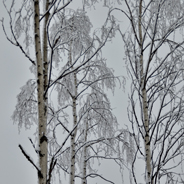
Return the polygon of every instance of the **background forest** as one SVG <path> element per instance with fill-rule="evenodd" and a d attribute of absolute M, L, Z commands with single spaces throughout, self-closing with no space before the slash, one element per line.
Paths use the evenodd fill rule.
<path fill-rule="evenodd" d="M 183 46 L 184 2 L 180 0 L 154 0 L 146 1 L 142 0 L 134 1 L 130 0 L 78 1 L 51 0 L 17 1 L 8 1 L 4 0 L 1 4 L 1 21 L 2 25 L 1 34 L 1 77 L 2 81 L 1 102 L 2 127 L 0 135 L 2 142 L 1 162 L 3 166 L 0 171 L 3 183 L 37 183 L 41 184 L 64 183 L 145 183 L 155 184 L 160 183 L 183 183 L 184 178 L 183 173 L 183 113 L 184 109 L 183 100 Z"/>

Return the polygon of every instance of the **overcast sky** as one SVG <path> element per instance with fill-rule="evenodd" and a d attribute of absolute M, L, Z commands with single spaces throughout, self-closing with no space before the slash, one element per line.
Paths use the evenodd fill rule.
<path fill-rule="evenodd" d="M 28 79 L 33 77 L 29 71 L 30 63 L 24 56 L 19 49 L 12 45 L 7 41 L 1 27 L 0 30 L 0 40 L 1 38 L 0 51 L 1 60 L 0 63 L 0 77 L 1 81 L 0 100 L 0 109 L 1 121 L 0 138 L 1 142 L 0 161 L 1 165 L 0 169 L 0 173 L 1 183 L 6 184 L 14 183 L 17 184 L 30 184 L 37 183 L 37 175 L 36 171 L 33 167 L 24 157 L 18 147 L 18 144 L 21 144 L 31 156 L 35 159 L 35 154 L 33 149 L 27 137 L 33 137 L 33 132 L 31 129 L 30 131 L 22 129 L 20 135 L 18 131 L 17 125 L 13 125 L 13 120 L 12 122 L 11 116 L 15 108 L 16 102 L 16 97 L 20 91 L 20 87 L 22 87 Z M 123 53 L 124 51 L 121 39 L 122 38 L 118 37 L 111 43 L 107 44 L 104 50 L 104 54 L 110 67 L 113 67 L 116 72 L 115 75 L 122 75 L 126 76 L 123 60 Z M 127 118 L 127 114 L 126 109 L 128 100 L 126 95 L 123 90 L 118 88 L 115 93 L 115 97 L 111 96 L 112 103 L 112 107 L 115 109 L 114 112 L 117 115 L 119 123 L 123 126 Z M 97 28 L 104 20 L 102 16 L 102 7 L 92 12 L 90 18 L 93 24 L 95 22 Z M 117 183 L 121 183 L 120 179 L 116 174 L 109 169 L 111 168 L 105 165 L 104 171 L 116 179 Z M 8 21 L 6 12 L 3 6 L 1 0 L 0 5 L 0 18 L 4 17 L 6 22 Z M 102 184 L 104 182 L 98 182 Z M 105 15 L 105 9 L 104 12 Z"/>
<path fill-rule="evenodd" d="M 14 110 L 16 102 L 16 96 L 20 91 L 20 87 L 24 85 L 24 84 L 31 76 L 29 70 L 30 63 L 25 58 L 21 53 L 19 49 L 10 44 L 6 39 L 1 27 L 0 29 L 0 38 L 1 42 L 0 47 L 0 54 L 1 58 L 0 65 L 1 91 L 0 89 L 0 109 L 1 121 L 0 138 L 1 142 L 0 161 L 1 165 L 0 170 L 0 174 L 1 182 L 5 184 L 16 183 L 36 183 L 37 179 L 36 177 L 36 173 L 35 169 L 31 166 L 23 156 L 18 147 L 20 143 L 29 147 L 30 143 L 28 141 L 29 132 L 22 130 L 20 135 L 18 131 L 17 125 L 13 125 L 11 118 L 11 116 Z M 0 17 L 4 17 L 6 22 L 7 15 L 5 11 L 1 0 L 0 5 Z"/>

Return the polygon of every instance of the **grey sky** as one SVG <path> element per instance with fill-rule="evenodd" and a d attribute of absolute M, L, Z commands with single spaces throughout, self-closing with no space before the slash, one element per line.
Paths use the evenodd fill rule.
<path fill-rule="evenodd" d="M 1 142 L 0 161 L 1 165 L 0 170 L 0 174 L 1 182 L 6 184 L 13 183 L 36 183 L 36 172 L 34 169 L 27 161 L 23 156 L 18 147 L 19 142 L 24 145 L 30 145 L 27 139 L 29 132 L 23 130 L 19 136 L 18 132 L 17 125 L 13 125 L 11 118 L 11 116 L 15 107 L 17 94 L 20 92 L 20 88 L 26 81 L 30 76 L 29 68 L 30 64 L 21 53 L 19 49 L 10 44 L 6 39 L 2 30 L 0 27 L 0 38 L 1 42 L 0 47 L 0 53 L 1 57 L 0 66 L 1 88 L 0 93 L 0 111 L 1 121 L 0 138 Z M 7 15 L 5 11 L 1 0 L 0 5 L 0 17 L 4 16 L 7 22 Z"/>

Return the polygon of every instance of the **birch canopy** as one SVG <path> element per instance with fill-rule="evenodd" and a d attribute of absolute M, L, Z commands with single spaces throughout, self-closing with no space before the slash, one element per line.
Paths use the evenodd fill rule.
<path fill-rule="evenodd" d="M 184 21 L 183 16 L 183 1 L 151 1 L 147 2 L 143 0 L 134 2 L 125 0 L 127 11 L 117 8 L 113 9 L 120 11 L 129 19 L 131 28 L 125 34 L 119 28 L 119 31 L 125 44 L 126 60 L 128 66 L 128 70 L 132 83 L 129 98 L 130 102 L 129 115 L 129 119 L 132 127 L 133 135 L 138 135 L 138 141 L 135 136 L 137 147 L 137 152 L 134 160 L 132 173 L 134 178 L 134 183 L 139 183 L 139 179 L 136 175 L 136 162 L 138 162 L 139 154 L 145 161 L 145 173 L 146 183 L 173 183 L 182 181 L 182 174 L 179 167 L 182 166 L 183 142 L 183 100 L 183 39 L 178 39 L 177 35 L 180 35 Z"/>
<path fill-rule="evenodd" d="M 39 184 L 43 184 L 54 183 L 54 177 L 61 182 L 63 180 L 59 173 L 68 174 L 68 180 L 70 184 L 75 184 L 76 177 L 80 178 L 82 183 L 86 183 L 88 178 L 99 177 L 108 182 L 113 183 L 103 177 L 93 169 L 91 160 L 100 157 L 106 159 L 107 155 L 113 157 L 111 144 L 115 139 L 114 135 L 117 130 L 117 122 L 115 117 L 112 113 L 109 99 L 104 91 L 106 89 L 113 91 L 116 85 L 116 80 L 112 70 L 107 67 L 106 61 L 102 56 L 101 50 L 105 43 L 111 39 L 114 33 L 115 22 L 111 22 L 109 18 L 98 32 L 91 33 L 92 24 L 83 9 L 73 10 L 69 8 L 71 1 L 66 2 L 58 0 L 50 2 L 49 0 L 41 1 L 22 1 L 17 11 L 16 9 L 17 2 L 13 0 L 8 8 L 5 1 L 3 2 L 9 16 L 10 34 L 6 31 L 3 19 L 2 25 L 5 35 L 10 42 L 19 48 L 22 52 L 31 62 L 30 70 L 34 74 L 35 78 L 30 80 L 21 88 L 21 92 L 17 97 L 17 105 L 12 117 L 14 121 L 18 123 L 19 128 L 24 126 L 26 129 L 36 125 L 36 136 L 35 143 L 30 137 L 29 139 L 37 155 L 39 162 L 38 166 L 21 145 L 19 147 L 25 157 L 34 167 L 37 171 Z M 98 149 L 103 149 L 103 155 L 100 155 Z M 96 152 L 95 157 L 92 152 Z M 96 144 L 97 151 L 94 146 Z"/>
<path fill-rule="evenodd" d="M 37 157 L 32 159 L 23 146 L 19 145 L 20 150 L 29 162 L 36 170 L 39 184 L 61 183 L 65 182 L 71 184 L 80 183 L 84 184 L 93 183 L 97 181 L 114 184 L 116 179 L 103 174 L 99 169 L 103 163 L 108 163 L 112 172 L 117 173 L 123 177 L 129 175 L 127 183 L 166 184 L 178 184 L 184 181 L 183 165 L 184 143 L 184 87 L 183 83 L 184 75 L 183 71 L 184 41 L 183 37 L 184 15 L 184 0 L 105 0 L 101 1 L 93 0 L 83 0 L 76 5 L 72 0 L 50 0 L 18 1 L 14 0 L 10 2 L 3 0 L 9 19 L 9 27 L 7 28 L 5 20 L 1 19 L 2 26 L 5 36 L 10 43 L 17 47 L 30 63 L 30 70 L 33 74 L 33 79 L 29 79 L 21 89 L 17 97 L 17 104 L 11 119 L 18 124 L 19 130 L 24 126 L 26 130 L 34 127 L 36 131 L 33 138 L 29 138 Z M 109 93 L 116 94 L 117 84 L 122 84 L 128 94 L 128 102 L 127 113 L 123 113 L 118 120 L 114 114 Z M 109 68 L 109 62 L 115 68 L 118 64 L 118 57 L 113 53 L 118 53 L 113 41 L 118 39 L 124 46 L 121 50 L 123 54 L 123 64 L 126 68 L 127 73 L 122 71 L 121 76 L 115 76 L 113 68 Z M 91 21 L 90 14 L 95 8 L 102 6 L 99 18 L 104 17 L 103 23 L 100 28 L 94 28 L 96 23 Z M 119 96 L 115 96 L 121 104 L 121 113 L 126 103 L 120 100 Z M 106 58 L 109 54 L 115 57 L 110 61 Z M 122 81 L 122 76 L 128 79 L 126 84 Z M 111 48 L 104 54 L 104 47 Z M 126 95 L 121 90 L 121 96 Z"/>

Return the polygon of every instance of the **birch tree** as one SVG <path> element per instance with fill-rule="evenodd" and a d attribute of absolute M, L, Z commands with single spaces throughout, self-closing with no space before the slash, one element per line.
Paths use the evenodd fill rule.
<path fill-rule="evenodd" d="M 129 97 L 130 105 L 128 109 L 129 121 L 130 121 L 135 142 L 137 146 L 137 150 L 132 163 L 132 173 L 135 183 L 142 181 L 137 173 L 136 166 L 141 163 L 139 158 L 143 158 L 145 167 L 144 178 L 146 183 L 183 183 L 183 171 L 182 167 L 183 157 L 183 73 L 183 26 L 184 22 L 183 15 L 183 1 L 179 0 L 174 1 L 170 0 L 163 0 L 149 1 L 141 0 L 137 1 L 127 0 L 123 1 L 119 0 L 116 1 L 106 0 L 101 2 L 108 8 L 111 15 L 117 15 L 116 12 L 121 12 L 123 17 L 129 21 L 129 25 L 125 28 L 126 24 L 119 24 L 119 32 L 125 45 L 125 53 L 128 73 L 132 83 Z M 85 1 L 87 7 L 97 2 L 92 0 L 90 3 Z"/>
<path fill-rule="evenodd" d="M 18 4 L 17 2 L 13 0 L 9 8 L 4 1 L 4 5 L 8 13 L 10 19 L 9 23 L 10 27 L 10 35 L 5 28 L 3 19 L 1 20 L 3 29 L 6 37 L 13 45 L 17 46 L 32 64 L 30 68 L 36 78 L 28 81 L 21 89 L 21 92 L 18 96 L 18 102 L 13 117 L 14 121 L 19 121 L 19 128 L 23 127 L 28 128 L 35 124 L 38 126 L 37 131 L 38 136 L 36 141 L 37 147 L 30 137 L 30 140 L 38 156 L 39 165 L 35 164 L 33 160 L 29 156 L 21 145 L 19 146 L 23 154 L 36 169 L 38 173 L 38 180 L 40 184 L 51 183 L 53 171 L 55 167 L 61 165 L 57 162 L 58 156 L 61 156 L 62 150 L 70 136 L 71 138 L 71 172 L 70 183 L 74 183 L 75 168 L 75 140 L 77 128 L 80 121 L 77 122 L 77 118 L 76 101 L 79 96 L 77 92 L 77 80 L 77 73 L 83 70 L 87 75 L 90 70 L 90 67 L 86 65 L 93 59 L 99 57 L 101 49 L 113 34 L 114 21 L 110 28 L 103 27 L 103 33 L 101 38 L 94 33 L 93 38 L 88 40 L 84 37 L 88 35 L 78 34 L 81 32 L 85 33 L 85 29 L 89 26 L 85 20 L 82 26 L 78 32 L 73 31 L 74 27 L 72 24 L 67 24 L 68 17 L 72 17 L 73 15 L 72 10 L 66 7 L 70 5 L 71 1 L 65 3 L 59 0 L 50 2 L 49 0 L 42 2 L 37 0 L 35 1 L 22 1 L 17 11 L 15 9 Z M 69 87 L 64 83 L 72 83 L 71 88 L 65 89 L 69 95 L 62 94 L 61 99 L 57 102 L 62 104 L 58 110 L 55 110 L 55 106 L 53 106 L 53 101 L 48 100 L 48 94 L 52 97 L 52 89 L 57 89 L 59 84 L 64 88 Z M 62 110 L 71 105 L 64 103 L 68 100 L 68 96 L 72 98 L 73 118 L 73 127 L 71 131 L 68 130 L 65 125 L 58 117 L 63 116 L 65 120 L 63 121 L 67 123 L 66 113 Z M 60 146 L 52 147 L 57 141 L 54 132 L 59 123 L 68 134 Z M 96 81 L 84 82 L 85 77 L 80 80 L 81 84 L 86 84 L 84 91 Z M 62 64 L 63 59 L 66 52 L 68 50 L 68 60 L 66 64 Z M 32 54 L 31 45 L 35 45 L 34 54 Z M 95 79 L 98 81 L 109 76 L 104 76 L 100 79 Z M 59 72 L 54 69 L 54 62 Z M 86 45 L 82 44 L 78 44 L 86 41 Z M 79 40 L 74 43 L 74 38 Z M 75 26 L 81 26 L 78 22 Z M 34 30 L 30 29 L 33 25 Z M 53 123 L 57 121 L 57 125 Z M 23 38 L 23 44 L 21 42 Z"/>
<path fill-rule="evenodd" d="M 88 177 L 100 176 L 104 179 L 100 174 L 90 172 L 95 170 L 88 171 L 90 174 L 87 174 L 87 163 L 90 163 L 89 159 L 86 154 L 88 148 L 95 144 L 100 144 L 98 149 L 102 149 L 102 142 L 109 139 L 115 139 L 113 134 L 118 126 L 115 118 L 112 114 L 109 101 L 103 90 L 103 87 L 114 91 L 115 83 L 115 78 L 112 71 L 107 67 L 105 61 L 101 56 L 101 54 L 97 54 L 94 59 L 92 59 L 81 68 L 59 80 L 56 86 L 58 93 L 58 102 L 61 110 L 63 106 L 67 108 L 71 106 L 73 126 L 69 129 L 68 125 L 64 125 L 64 121 L 62 118 L 58 117 L 56 122 L 53 121 L 53 131 L 55 133 L 59 122 L 63 126 L 66 132 L 71 132 L 70 148 L 62 142 L 60 144 L 54 138 L 52 147 L 58 147 L 59 150 L 55 156 L 58 160 L 58 170 L 61 169 L 65 171 L 69 175 L 70 183 L 75 183 L 75 177 L 81 178 L 83 183 L 86 183 Z M 68 31 L 62 34 L 68 33 L 64 36 L 61 36 L 61 41 L 65 43 L 67 39 L 68 41 L 65 47 L 68 53 L 68 61 L 61 71 L 64 71 L 69 66 L 71 71 L 76 67 L 72 64 L 76 57 L 81 63 L 82 66 L 85 62 L 84 57 L 87 58 L 94 52 L 94 45 L 91 45 L 93 39 L 89 37 L 90 23 L 84 13 L 78 10 L 74 15 L 65 22 L 65 27 Z M 86 46 L 90 49 L 83 56 L 81 53 Z M 95 132 L 96 136 L 92 136 L 88 139 L 90 132 Z M 95 157 L 100 158 L 98 150 Z M 108 145 L 104 143 L 104 151 Z M 70 159 L 66 158 L 70 153 Z M 89 126 L 89 128 L 85 129 L 83 128 Z M 83 31 L 81 31 L 81 27 L 83 27 Z M 91 150 L 95 150 L 95 148 L 91 148 Z M 104 154 L 108 154 L 106 150 Z M 92 160 L 94 156 L 90 156 Z"/>
<path fill-rule="evenodd" d="M 107 98 L 105 94 L 101 93 L 97 93 L 97 91 L 93 91 L 93 93 L 90 93 L 83 108 L 80 111 L 80 117 L 83 116 L 83 121 L 82 128 L 80 128 L 80 134 L 82 134 L 81 138 L 78 141 L 79 148 L 77 150 L 81 156 L 79 158 L 80 167 L 82 171 L 81 173 L 82 175 L 81 179 L 83 184 L 87 183 L 88 178 L 98 177 L 105 181 L 111 183 L 115 183 L 107 178 L 109 177 L 104 177 L 98 172 L 96 168 L 94 168 L 92 163 L 99 162 L 102 160 L 112 160 L 121 167 L 126 162 L 124 158 L 120 155 L 124 152 L 121 150 L 120 152 L 119 148 L 123 144 L 118 145 L 120 141 L 119 140 L 121 133 L 124 135 L 124 133 L 118 131 L 118 127 L 117 120 L 111 112 L 109 100 Z"/>
<path fill-rule="evenodd" d="M 125 0 L 126 9 L 115 8 L 111 11 L 120 11 L 128 18 L 131 28 L 125 33 L 119 30 L 125 45 L 126 60 L 128 67 L 128 72 L 132 82 L 131 87 L 131 91 L 129 96 L 130 104 L 128 111 L 133 133 L 137 147 L 137 151 L 132 164 L 132 172 L 135 184 L 140 182 L 136 172 L 136 166 L 140 157 L 144 158 L 145 170 L 145 182 L 153 184 L 160 183 L 175 183 L 183 181 L 182 163 L 183 161 L 183 112 L 184 108 L 183 103 L 183 47 L 182 30 L 184 22 L 183 15 L 183 2 L 179 0 L 177 1 L 164 1 L 160 0 L 156 1 L 146 1 L 142 0 L 136 1 L 131 1 Z"/>

